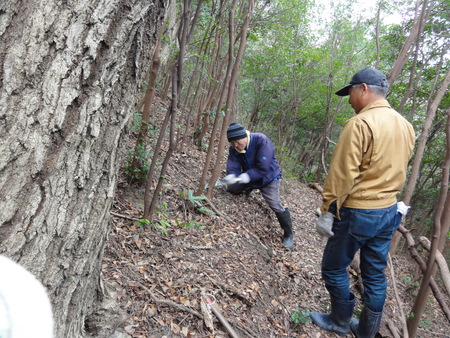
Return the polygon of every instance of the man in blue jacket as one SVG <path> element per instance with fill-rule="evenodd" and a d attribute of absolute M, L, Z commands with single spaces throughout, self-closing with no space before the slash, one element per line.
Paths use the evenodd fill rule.
<path fill-rule="evenodd" d="M 267 136 L 261 133 L 251 133 L 238 123 L 231 123 L 227 130 L 227 137 L 230 144 L 229 153 L 227 161 L 227 175 L 225 179 L 228 185 L 227 190 L 234 194 L 247 193 L 254 189 L 259 189 L 263 197 L 270 207 L 275 213 L 282 229 L 284 230 L 283 241 L 284 248 L 293 248 L 293 240 L 292 223 L 289 210 L 282 206 L 279 193 L 282 174 L 280 167 L 274 153 L 274 146 Z"/>

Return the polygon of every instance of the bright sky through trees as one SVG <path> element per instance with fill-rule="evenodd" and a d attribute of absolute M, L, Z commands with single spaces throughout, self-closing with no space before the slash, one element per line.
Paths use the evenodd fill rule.
<path fill-rule="evenodd" d="M 314 17 L 311 21 L 311 27 L 320 34 L 322 34 L 326 28 L 332 21 L 333 16 L 338 15 L 343 12 L 344 8 L 352 7 L 352 11 L 346 11 L 352 13 L 351 21 L 358 21 L 362 19 L 371 19 L 376 18 L 378 6 L 380 0 L 356 0 L 352 1 L 346 0 L 337 0 L 333 1 L 325 0 L 315 0 L 314 10 L 316 15 Z M 400 24 L 403 20 L 401 15 L 404 11 L 404 1 L 395 0 L 389 1 L 384 1 L 383 9 L 380 18 L 384 24 Z"/>

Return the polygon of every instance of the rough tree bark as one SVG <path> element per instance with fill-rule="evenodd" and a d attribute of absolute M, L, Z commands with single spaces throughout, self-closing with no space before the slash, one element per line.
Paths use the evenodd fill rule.
<path fill-rule="evenodd" d="M 84 329 L 86 320 L 95 310 L 96 301 L 101 297 L 101 262 L 108 226 L 110 208 L 115 189 L 117 173 L 122 156 L 121 148 L 124 144 L 124 131 L 138 97 L 139 85 L 148 74 L 151 52 L 159 24 L 158 19 L 167 1 L 160 0 L 65 1 L 23 1 L 1 0 L 0 5 L 0 134 L 0 202 L 2 209 L 0 216 L 0 253 L 10 257 L 28 269 L 46 286 L 53 306 L 57 337 L 75 337 L 86 336 Z"/>

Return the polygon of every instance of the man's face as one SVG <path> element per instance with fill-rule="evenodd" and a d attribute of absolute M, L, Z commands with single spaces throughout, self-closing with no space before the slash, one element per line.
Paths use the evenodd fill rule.
<path fill-rule="evenodd" d="M 364 82 L 363 84 L 357 85 L 354 86 L 350 88 L 349 93 L 350 97 L 348 103 L 351 105 L 357 115 L 366 105 L 367 103 L 367 98 L 368 90 L 367 86 Z"/>
<path fill-rule="evenodd" d="M 241 151 L 245 150 L 245 149 L 247 145 L 247 137 L 241 139 L 230 141 L 230 143 L 231 145 L 238 150 Z"/>

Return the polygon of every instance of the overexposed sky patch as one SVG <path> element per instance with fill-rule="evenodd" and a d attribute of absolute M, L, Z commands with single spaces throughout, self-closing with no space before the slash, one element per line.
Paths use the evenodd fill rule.
<path fill-rule="evenodd" d="M 311 23 L 312 29 L 319 32 L 324 31 L 331 23 L 334 17 L 340 13 L 339 8 L 349 9 L 349 0 L 315 0 L 315 3 L 313 17 Z M 357 21 L 362 18 L 367 19 L 371 19 L 376 17 L 379 0 L 354 0 L 349 11 L 352 20 Z M 403 20 L 402 14 L 404 11 L 405 1 L 401 0 L 385 0 L 384 3 L 388 8 L 382 11 L 380 18 L 383 23 L 387 25 L 392 24 L 400 24 Z M 408 5 L 410 6 L 410 1 Z"/>

